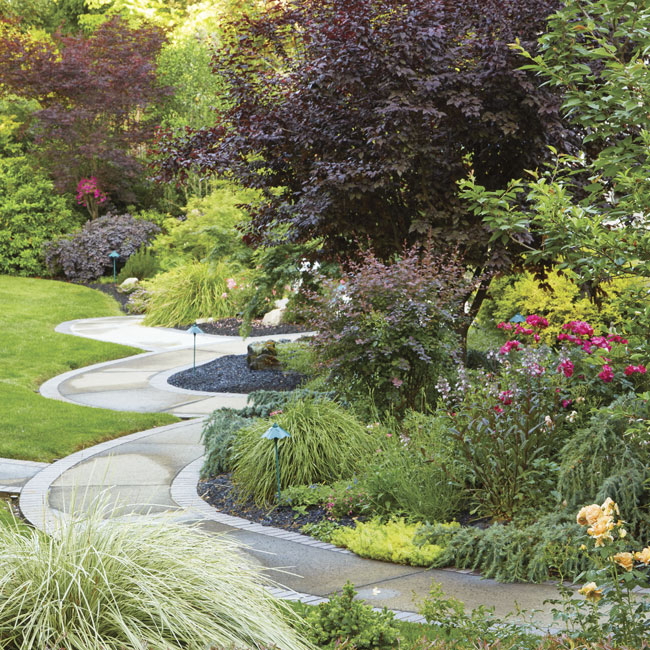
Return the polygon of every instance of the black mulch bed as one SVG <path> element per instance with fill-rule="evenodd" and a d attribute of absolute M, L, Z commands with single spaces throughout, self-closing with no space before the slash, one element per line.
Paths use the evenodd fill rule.
<path fill-rule="evenodd" d="M 209 504 L 218 510 L 230 515 L 236 516 L 268 526 L 273 526 L 296 532 L 307 523 L 317 523 L 327 518 L 327 513 L 323 507 L 307 507 L 305 514 L 298 513 L 289 506 L 280 506 L 269 508 L 260 508 L 251 500 L 241 501 L 238 489 L 231 483 L 230 474 L 223 474 L 211 479 L 200 481 L 197 488 L 198 494 Z M 351 518 L 345 517 L 336 520 L 338 524 L 351 526 L 356 521 Z"/>
<path fill-rule="evenodd" d="M 112 284 L 94 283 L 90 283 L 83 285 L 90 288 L 98 290 L 111 296 L 119 303 L 123 312 L 125 312 L 125 306 L 129 298 L 128 294 L 117 291 L 116 285 Z"/>
<path fill-rule="evenodd" d="M 293 324 L 289 323 L 276 326 L 263 326 L 261 319 L 251 321 L 251 330 L 249 337 L 307 332 L 311 329 L 305 324 Z M 199 324 L 200 329 L 206 334 L 230 336 L 238 336 L 243 320 L 238 318 L 227 318 L 209 323 L 203 323 Z M 186 330 L 192 325 L 190 324 L 182 326 L 178 326 L 174 329 Z"/>
<path fill-rule="evenodd" d="M 172 385 L 180 388 L 210 392 L 239 393 L 249 393 L 256 390 L 271 390 L 288 391 L 293 390 L 299 386 L 305 377 L 297 373 L 271 369 L 263 370 L 249 370 L 246 361 L 246 355 L 227 355 L 196 367 L 196 373 L 192 368 L 175 374 L 169 377 L 168 382 Z"/>

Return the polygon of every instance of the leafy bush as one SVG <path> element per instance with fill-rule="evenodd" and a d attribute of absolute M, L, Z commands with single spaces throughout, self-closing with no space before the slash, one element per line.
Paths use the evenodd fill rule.
<path fill-rule="evenodd" d="M 322 603 L 307 613 L 306 618 L 310 640 L 319 647 L 331 649 L 341 647 L 349 647 L 361 650 L 392 650 L 398 643 L 398 629 L 394 621 L 393 613 L 385 609 L 381 612 L 374 612 L 370 606 L 354 599 L 356 592 L 352 584 L 348 581 L 343 588 L 341 594 L 332 596 L 327 603 Z M 348 645 L 340 646 L 340 642 L 346 641 Z"/>
<path fill-rule="evenodd" d="M 332 533 L 330 539 L 331 543 L 348 548 L 358 555 L 369 558 L 414 566 L 431 566 L 436 562 L 443 552 L 443 547 L 438 544 L 428 543 L 414 544 L 414 538 L 422 528 L 422 524 L 408 524 L 402 519 L 396 519 L 386 522 L 376 519 L 366 522 L 357 522 L 355 527 L 340 526 Z M 450 530 L 456 530 L 460 524 L 454 523 L 438 525 Z"/>
<path fill-rule="evenodd" d="M 307 650 L 307 646 L 286 623 L 287 608 L 272 599 L 257 568 L 239 550 L 237 545 L 223 537 L 217 538 L 164 518 L 144 520 L 105 520 L 99 506 L 89 516 L 61 524 L 51 537 L 37 530 L 19 534 L 10 526 L 0 526 L 0 636 L 3 648 L 21 650 L 64 647 L 69 650 L 120 650 L 145 647 L 150 649 L 277 646 L 291 650 Z"/>
<path fill-rule="evenodd" d="M 392 263 L 383 263 L 370 251 L 363 253 L 360 263 L 354 264 L 339 283 L 330 283 L 326 296 L 314 296 L 314 328 L 320 332 L 313 342 L 321 364 L 328 369 L 334 382 L 345 387 L 345 393 L 365 397 L 371 393 L 379 410 L 393 408 L 398 411 L 434 400 L 436 379 L 448 369 L 459 340 L 453 333 L 459 326 L 464 298 L 470 290 L 463 268 L 455 257 L 443 259 L 436 256 L 429 246 L 408 249 Z"/>
<path fill-rule="evenodd" d="M 276 348 L 278 359 L 283 369 L 295 372 L 307 377 L 314 374 L 316 362 L 314 352 L 311 346 L 311 341 L 307 340 L 298 340 L 290 343 L 279 343 Z"/>
<path fill-rule="evenodd" d="M 142 247 L 130 256 L 117 277 L 118 283 L 121 283 L 128 278 L 135 277 L 141 280 L 153 277 L 159 272 L 160 268 L 159 262 L 150 249 Z"/>
<path fill-rule="evenodd" d="M 411 411 L 406 416 L 401 424 L 386 442 L 382 451 L 364 472 L 363 484 L 377 514 L 400 515 L 427 521 L 448 521 L 456 516 L 465 497 L 451 479 L 447 469 L 455 462 L 457 448 L 441 428 L 448 426 L 447 418 L 433 417 Z"/>
<path fill-rule="evenodd" d="M 222 408 L 213 412 L 203 425 L 201 439 L 205 447 L 205 458 L 201 471 L 201 478 L 213 477 L 226 472 L 230 470 L 230 458 L 232 445 L 238 430 L 249 424 L 249 420 L 237 414 L 234 409 Z"/>
<path fill-rule="evenodd" d="M 248 265 L 252 252 L 242 241 L 241 236 L 236 226 L 246 219 L 246 214 L 239 205 L 254 200 L 255 193 L 250 190 L 245 190 L 225 181 L 215 181 L 209 194 L 203 197 L 194 197 L 189 200 L 185 210 L 186 219 L 182 220 L 172 218 L 164 222 L 167 232 L 158 236 L 153 245 L 153 249 L 160 262 L 163 269 L 168 270 L 175 267 L 196 262 L 217 262 L 227 257 L 233 264 Z"/>
<path fill-rule="evenodd" d="M 279 442 L 281 483 L 283 487 L 319 483 L 352 476 L 364 458 L 373 453 L 377 445 L 377 438 L 356 419 L 353 414 L 334 402 L 324 399 L 305 397 L 290 402 L 284 405 L 282 412 L 274 416 L 274 422 L 291 434 L 291 438 Z M 267 420 L 257 420 L 238 432 L 232 455 L 233 479 L 245 496 L 250 495 L 259 503 L 271 501 L 276 489 L 276 468 L 273 442 L 260 437 L 270 427 Z"/>
<path fill-rule="evenodd" d="M 114 250 L 120 254 L 120 261 L 125 261 L 142 246 L 147 244 L 155 233 L 159 232 L 159 227 L 154 224 L 134 217 L 129 214 L 116 215 L 107 214 L 84 225 L 80 231 L 46 244 L 46 261 L 49 268 L 55 273 L 63 273 L 67 279 L 77 282 L 86 282 L 99 278 L 107 272 L 112 271 L 113 263 L 109 255 Z"/>
<path fill-rule="evenodd" d="M 515 523 L 493 525 L 486 529 L 475 527 L 446 528 L 439 524 L 426 525 L 419 528 L 415 543 L 439 545 L 444 549 L 436 559 L 436 566 L 452 566 L 480 571 L 483 576 L 505 582 L 541 582 L 559 577 L 573 581 L 588 564 L 587 558 L 578 548 L 582 533 L 572 516 L 553 513 L 539 518 L 537 522 L 529 525 L 519 526 Z"/>
<path fill-rule="evenodd" d="M 66 200 L 55 193 L 53 183 L 39 172 L 34 169 L 26 158 L 0 158 L 0 274 L 42 275 L 47 272 L 42 244 L 71 230 L 78 225 L 79 220 L 71 211 Z"/>
<path fill-rule="evenodd" d="M 195 262 L 160 274 L 145 284 L 145 288 L 151 294 L 147 304 L 144 325 L 170 327 L 190 324 L 200 318 L 223 318 L 236 316 L 239 308 L 236 293 L 229 288 L 229 283 L 235 282 L 231 269 L 222 262 L 212 265 L 205 263 Z"/>

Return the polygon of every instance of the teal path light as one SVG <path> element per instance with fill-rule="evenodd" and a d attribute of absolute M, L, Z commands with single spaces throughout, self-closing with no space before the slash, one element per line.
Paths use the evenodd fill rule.
<path fill-rule="evenodd" d="M 193 375 L 196 371 L 196 334 L 202 334 L 203 332 L 195 322 L 186 332 L 193 334 L 194 338 L 193 353 Z"/>
<path fill-rule="evenodd" d="M 109 255 L 113 262 L 113 273 L 114 285 L 116 282 L 116 262 L 119 257 L 120 257 L 119 253 L 115 250 L 113 250 Z"/>
<path fill-rule="evenodd" d="M 518 313 L 510 319 L 511 324 L 512 323 L 520 323 L 525 322 L 525 318 L 519 313 Z"/>
<path fill-rule="evenodd" d="M 278 440 L 291 437 L 289 433 L 278 425 L 275 423 L 260 437 L 274 441 L 275 449 L 276 471 L 278 498 L 278 503 L 281 503 L 280 467 L 279 462 Z"/>

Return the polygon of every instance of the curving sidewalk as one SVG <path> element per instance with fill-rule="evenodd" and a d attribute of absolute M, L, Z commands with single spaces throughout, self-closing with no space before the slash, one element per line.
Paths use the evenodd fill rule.
<path fill-rule="evenodd" d="M 280 597 L 316 603 L 341 588 L 347 579 L 354 583 L 361 598 L 378 607 L 388 606 L 403 620 L 421 620 L 416 603 L 426 597 L 433 580 L 441 584 L 445 593 L 463 601 L 468 608 L 493 605 L 500 616 L 519 608 L 536 611 L 535 622 L 543 627 L 551 623 L 550 609 L 542 601 L 558 596 L 554 585 L 504 584 L 484 579 L 468 571 L 422 569 L 363 559 L 349 552 L 296 533 L 265 526 L 217 512 L 198 497 L 196 491 L 203 450 L 199 440 L 203 417 L 219 406 L 244 406 L 247 395 L 203 393 L 178 389 L 166 383 L 168 375 L 192 365 L 192 336 L 181 331 L 142 327 L 138 316 L 69 321 L 56 328 L 60 332 L 140 347 L 149 351 L 126 359 L 99 364 L 60 375 L 41 386 L 42 395 L 89 406 L 138 411 L 164 411 L 191 419 L 112 440 L 75 453 L 42 469 L 25 484 L 20 494 L 20 508 L 28 520 L 39 528 L 50 530 L 58 518 L 66 516 L 70 509 L 84 510 L 100 492 L 106 494 L 114 516 L 151 516 L 164 512 L 175 512 L 185 520 L 199 522 L 208 532 L 232 535 L 245 546 L 243 552 L 249 554 L 282 586 L 275 593 Z M 239 337 L 198 335 L 197 340 L 197 365 L 224 354 L 242 354 L 248 344 Z M 268 338 L 284 339 L 302 335 L 282 335 Z"/>

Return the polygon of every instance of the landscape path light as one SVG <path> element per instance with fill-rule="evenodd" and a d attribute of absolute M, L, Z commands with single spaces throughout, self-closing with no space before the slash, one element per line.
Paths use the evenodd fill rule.
<path fill-rule="evenodd" d="M 511 324 L 512 323 L 521 323 L 525 322 L 526 319 L 519 313 L 518 313 L 510 319 Z"/>
<path fill-rule="evenodd" d="M 276 471 L 278 498 L 278 505 L 281 501 L 280 466 L 279 461 L 278 440 L 291 437 L 290 434 L 275 423 L 260 437 L 270 440 L 274 440 L 275 450 Z"/>
<path fill-rule="evenodd" d="M 193 353 L 193 375 L 196 371 L 196 334 L 202 334 L 203 332 L 195 322 L 186 332 L 193 334 L 194 338 Z"/>
<path fill-rule="evenodd" d="M 116 262 L 119 257 L 120 257 L 119 253 L 115 250 L 113 250 L 109 255 L 113 262 L 113 273 L 114 285 L 116 282 Z"/>

